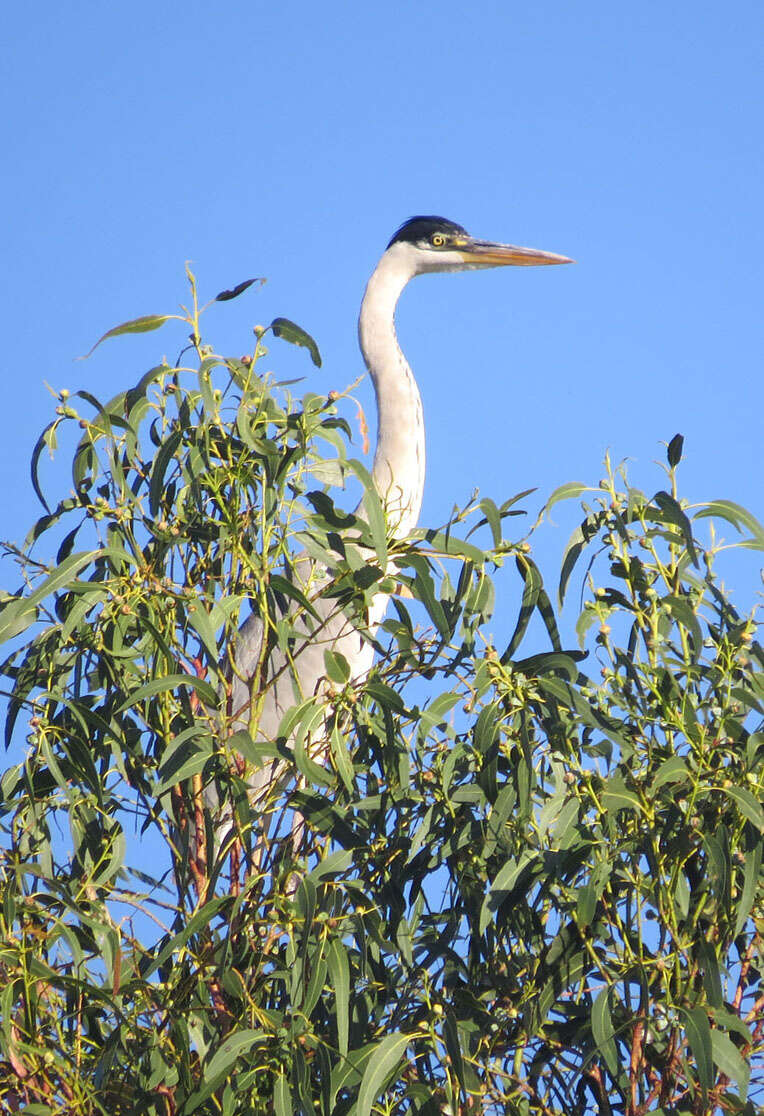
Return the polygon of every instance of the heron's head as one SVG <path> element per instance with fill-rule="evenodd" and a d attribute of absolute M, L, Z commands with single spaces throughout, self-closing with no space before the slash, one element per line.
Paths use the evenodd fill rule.
<path fill-rule="evenodd" d="M 570 258 L 552 253 L 474 238 L 460 225 L 439 216 L 416 216 L 405 222 L 396 232 L 389 243 L 387 251 L 406 258 L 413 274 L 432 272 L 446 272 L 497 267 L 510 265 L 523 266 L 560 264 L 573 262 Z"/>

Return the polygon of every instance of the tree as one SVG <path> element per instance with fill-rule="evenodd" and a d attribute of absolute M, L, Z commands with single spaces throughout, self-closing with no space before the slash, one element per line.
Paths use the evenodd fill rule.
<path fill-rule="evenodd" d="M 259 369 L 269 334 L 304 345 L 318 363 L 316 342 L 286 318 L 259 329 L 251 357 L 221 358 L 203 343 L 192 275 L 190 363 L 159 364 L 104 406 L 87 392 L 64 393 L 32 456 L 32 483 L 44 503 L 37 464 L 62 431 L 80 428 L 72 459 L 73 490 L 35 523 L 23 547 L 5 546 L 21 584 L 0 601 L 7 705 L 6 744 L 25 734 L 27 749 L 0 780 L 3 885 L 0 1095 L 8 1111 L 91 1114 L 396 1113 L 750 1113 L 764 1097 L 763 891 L 764 661 L 751 616 L 736 611 L 715 570 L 722 550 L 712 525 L 737 532 L 742 546 L 764 549 L 764 530 L 747 511 L 725 500 L 689 507 L 677 492 L 681 437 L 668 443 L 667 488 L 648 498 L 609 464 L 600 486 L 564 485 L 547 502 L 583 498 L 583 519 L 564 551 L 557 603 L 583 568 L 578 648 L 566 649 L 529 540 L 504 537 L 529 493 L 502 502 L 477 498 L 443 526 L 395 543 L 386 534 L 383 508 L 363 467 L 348 456 L 351 431 L 333 395 L 295 397 Z M 347 661 L 326 648 L 327 691 L 296 699 L 273 740 L 258 734 L 258 692 L 244 730 L 226 702 L 239 624 L 254 609 L 271 632 L 263 654 L 293 646 L 318 598 L 334 600 L 361 627 L 378 592 L 393 593 L 369 679 L 350 684 Z M 496 597 L 492 574 L 506 563 L 517 567 L 517 624 L 506 646 L 494 646 L 485 631 Z M 330 487 L 352 476 L 366 491 L 364 519 L 339 510 Z M 268 801 L 249 807 L 247 776 L 277 761 Z M 295 553 L 306 552 L 332 571 L 330 578 L 305 585 L 295 575 Z M 139 318 L 104 335 L 152 330 L 176 315 Z M 544 624 L 550 650 L 528 647 L 534 615 Z M 222 810 L 230 821 L 221 845 L 213 823 Z"/>

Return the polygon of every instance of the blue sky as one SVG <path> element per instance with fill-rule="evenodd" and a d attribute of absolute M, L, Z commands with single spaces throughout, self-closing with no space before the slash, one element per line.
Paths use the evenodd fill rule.
<path fill-rule="evenodd" d="M 27 472 L 30 450 L 55 406 L 42 381 L 107 398 L 181 344 L 172 331 L 115 340 L 84 363 L 73 363 L 106 328 L 138 314 L 172 312 L 185 297 L 184 261 L 190 259 L 207 295 L 254 275 L 268 277 L 267 285 L 209 313 L 206 331 L 219 350 L 240 354 L 251 348 L 251 326 L 282 314 L 299 322 L 317 338 L 325 365 L 314 371 L 304 353 L 273 342 L 269 365 L 286 375 L 306 375 L 317 392 L 343 388 L 362 371 L 355 322 L 365 280 L 395 227 L 411 213 L 442 213 L 484 236 L 572 255 L 576 267 L 423 277 L 404 294 L 398 317 L 400 339 L 422 388 L 428 431 L 429 469 L 423 520 L 439 522 L 476 487 L 498 500 L 529 486 L 546 493 L 565 480 L 598 481 L 603 452 L 632 459 L 633 480 L 648 490 L 663 483 L 652 462 L 677 430 L 686 436 L 685 494 L 694 499 L 732 498 L 762 516 L 761 460 L 764 243 L 761 86 L 764 20 L 760 3 L 528 3 L 308 4 L 305 0 L 106 4 L 74 2 L 11 10 L 4 15 L 1 311 L 5 368 L 2 440 L 3 536 L 20 540 L 37 510 Z M 568 528 L 555 534 L 545 561 L 551 575 Z M 63 470 L 47 464 L 49 483 L 69 489 Z M 371 413 L 373 395 L 367 381 L 357 394 Z"/>

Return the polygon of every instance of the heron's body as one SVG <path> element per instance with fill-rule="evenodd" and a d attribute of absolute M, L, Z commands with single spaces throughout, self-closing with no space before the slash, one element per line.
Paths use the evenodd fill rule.
<path fill-rule="evenodd" d="M 416 524 L 422 504 L 425 473 L 425 432 L 421 398 L 414 376 L 399 346 L 394 325 L 395 308 L 405 285 L 416 275 L 429 272 L 466 270 L 506 265 L 552 264 L 570 262 L 566 257 L 474 239 L 460 226 L 439 217 L 416 217 L 405 223 L 393 237 L 367 284 L 359 319 L 359 344 L 375 390 L 379 429 L 371 476 L 386 510 L 389 531 L 394 538 L 406 537 Z M 275 739 L 284 714 L 299 701 L 321 691 L 325 676 L 324 652 L 328 647 L 343 654 L 350 667 L 352 681 L 362 681 L 372 665 L 373 649 L 369 638 L 383 618 L 388 600 L 382 592 L 375 599 L 365 630 L 359 630 L 332 600 L 317 599 L 315 604 L 322 621 L 304 620 L 305 641 L 295 647 L 290 665 L 276 648 L 270 655 L 264 679 L 258 681 L 265 691 L 257 719 L 257 738 Z M 261 657 L 263 630 L 261 619 L 252 615 L 238 632 L 230 701 L 234 729 L 250 726 L 251 682 Z M 277 766 L 257 770 L 252 780 L 250 796 L 255 810 L 278 775 Z M 297 562 L 296 577 L 304 583 L 317 575 L 308 558 Z M 360 505 L 355 515 L 364 515 Z"/>

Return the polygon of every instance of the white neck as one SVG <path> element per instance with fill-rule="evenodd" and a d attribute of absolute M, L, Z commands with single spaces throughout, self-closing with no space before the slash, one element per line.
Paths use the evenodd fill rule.
<path fill-rule="evenodd" d="M 411 370 L 399 347 L 394 325 L 395 306 L 405 285 L 416 273 L 405 244 L 396 244 L 383 255 L 367 285 L 359 316 L 359 344 L 375 389 L 378 417 L 378 435 L 372 474 L 378 492 L 384 503 L 395 537 L 403 537 L 416 525 L 422 502 L 425 471 L 425 437 L 421 398 Z"/>

